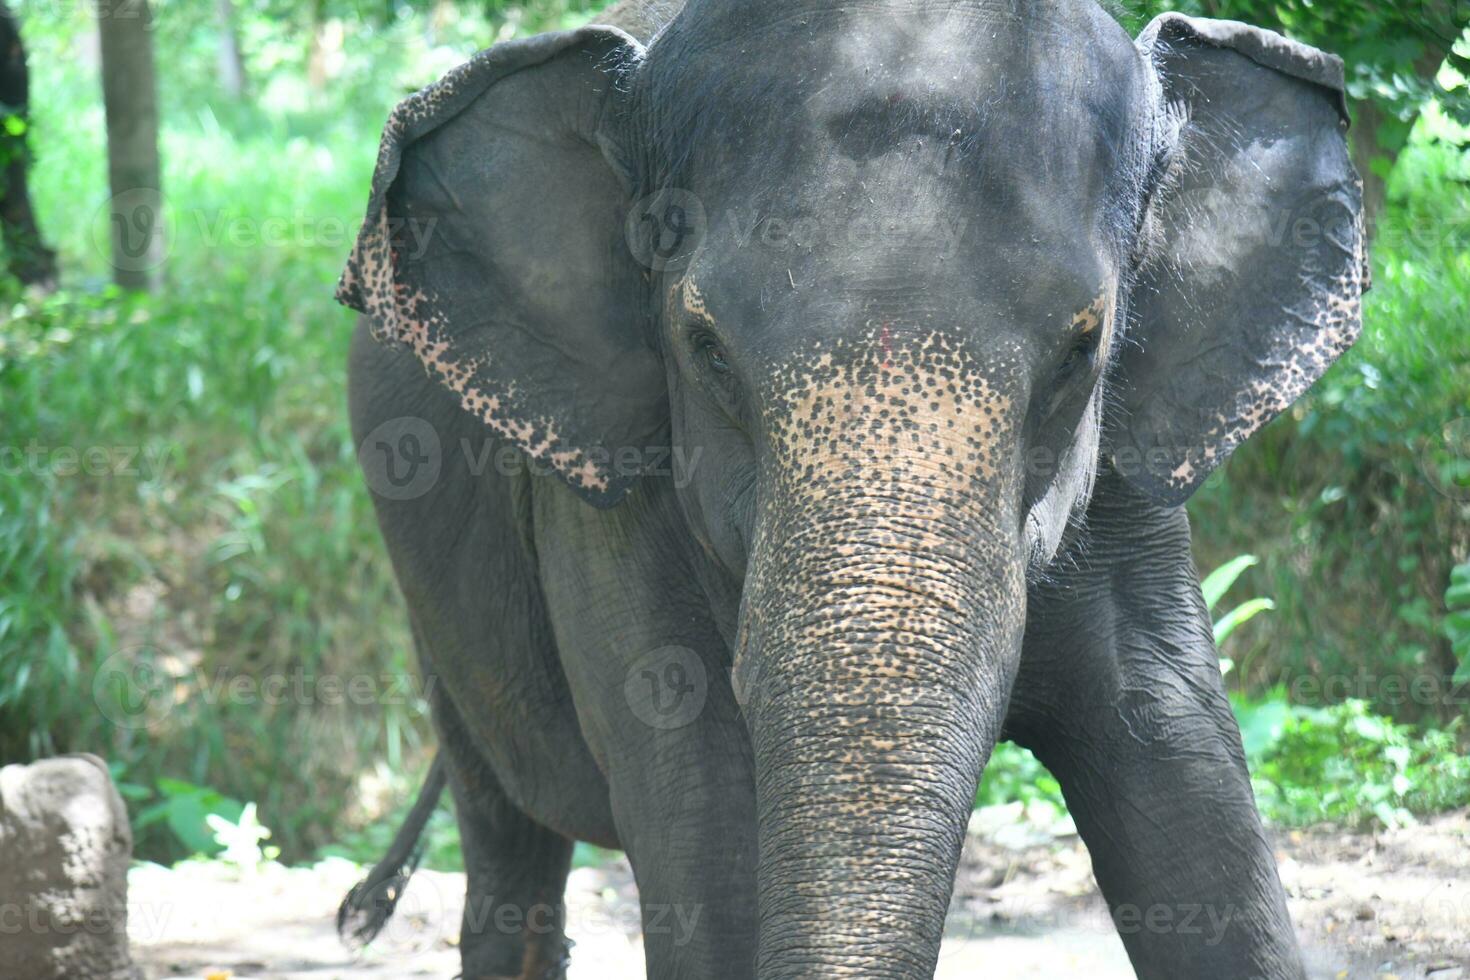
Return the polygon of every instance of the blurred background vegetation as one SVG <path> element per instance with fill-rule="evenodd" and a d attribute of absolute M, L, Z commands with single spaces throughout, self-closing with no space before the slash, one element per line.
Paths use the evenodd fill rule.
<path fill-rule="evenodd" d="M 363 210 L 381 123 L 394 102 L 495 40 L 589 22 L 602 3 L 554 0 L 520 3 L 387 0 L 166 0 L 153 6 L 168 256 L 154 294 L 123 292 L 109 282 L 107 148 L 92 5 L 33 1 L 14 5 L 29 54 L 31 189 L 42 232 L 59 254 L 62 288 L 50 294 L 0 282 L 0 393 L 7 451 L 0 474 L 0 763 L 83 749 L 110 758 L 136 820 L 138 855 L 164 861 L 218 848 L 205 815 L 241 820 L 242 801 L 254 802 L 287 861 L 332 850 L 371 860 L 391 831 L 380 818 L 410 796 L 433 748 L 421 687 L 415 683 L 406 621 L 359 475 L 345 415 L 343 362 L 353 319 L 332 301 L 333 285 Z M 1225 627 L 1224 662 L 1268 816 L 1278 822 L 1392 823 L 1470 801 L 1465 727 L 1470 655 L 1470 166 L 1463 3 L 1217 2 L 1181 4 L 1187 12 L 1251 20 L 1347 55 L 1358 122 L 1353 143 L 1375 204 L 1374 280 L 1362 342 L 1299 404 L 1239 452 L 1190 505 L 1202 572 L 1229 565 L 1217 615 L 1259 598 Z M 977 802 L 1033 801 L 1059 808 L 1056 785 L 1027 754 L 1006 745 L 987 774 Z M 374 679 L 372 697 L 232 697 L 231 679 L 267 676 Z M 455 864 L 452 822 L 441 814 L 430 863 Z M 1156 12 L 1144 3 L 1113 5 L 1131 31 Z M 168 695 L 138 709 L 139 686 Z"/>

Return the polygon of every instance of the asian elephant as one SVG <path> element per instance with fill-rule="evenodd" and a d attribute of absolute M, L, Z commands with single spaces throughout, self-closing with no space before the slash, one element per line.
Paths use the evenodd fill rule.
<path fill-rule="evenodd" d="M 398 107 L 387 122 L 364 224 L 338 295 L 363 315 L 350 355 L 350 412 L 381 527 L 407 604 L 461 829 L 469 887 L 461 940 L 464 977 L 561 978 L 566 964 L 562 896 L 574 840 L 625 849 L 642 897 L 648 976 L 665 979 L 930 978 L 976 782 L 998 738 L 1026 744 L 1059 778 L 1114 914 L 1210 912 L 1227 930 L 1133 929 L 1122 937 L 1141 978 L 1300 978 L 1304 971 L 1222 683 L 1181 505 L 1240 442 L 1291 404 L 1356 338 L 1366 280 L 1359 183 L 1348 157 L 1342 62 L 1332 56 L 1239 23 L 1163 15 L 1134 40 L 1093 0 L 863 1 L 691 0 L 679 10 L 620 5 L 603 25 L 495 45 Z"/>

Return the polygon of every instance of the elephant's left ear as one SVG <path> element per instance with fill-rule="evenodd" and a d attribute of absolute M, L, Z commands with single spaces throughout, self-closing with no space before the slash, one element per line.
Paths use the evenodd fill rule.
<path fill-rule="evenodd" d="M 1163 142 L 1172 153 L 1167 175 L 1151 203 L 1140 271 L 1131 299 L 1130 337 L 1114 368 L 1114 400 L 1107 427 L 1113 464 L 1127 480 L 1163 504 L 1182 504 L 1237 445 L 1291 404 L 1356 340 L 1361 328 L 1361 295 L 1367 286 L 1360 181 L 1349 159 L 1342 61 L 1336 57 L 1246 25 L 1167 14 L 1154 20 L 1137 42 L 1157 72 L 1162 91 Z"/>

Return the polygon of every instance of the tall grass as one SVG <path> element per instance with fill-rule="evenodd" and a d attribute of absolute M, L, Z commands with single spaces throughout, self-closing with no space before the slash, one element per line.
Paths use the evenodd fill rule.
<path fill-rule="evenodd" d="M 4 402 L 6 469 L 0 484 L 0 760 L 11 761 L 60 751 L 91 750 L 113 760 L 136 808 L 159 802 L 165 776 L 215 788 L 230 798 L 256 801 L 288 858 L 307 853 L 370 813 L 356 806 L 363 774 L 414 779 L 427 728 L 403 613 L 357 470 L 345 412 L 344 365 L 352 318 L 332 301 L 333 285 L 363 210 L 381 122 L 395 99 L 507 30 L 547 26 L 518 14 L 438 26 L 411 17 L 345 35 L 330 88 L 314 92 L 306 85 L 300 25 L 246 19 L 255 98 L 235 105 L 213 88 L 210 24 L 189 7 L 162 6 L 157 25 L 169 248 L 165 287 L 154 297 L 124 297 L 107 285 L 104 129 L 87 7 L 27 10 L 24 23 L 33 75 L 33 191 L 45 232 L 61 252 L 65 289 L 43 300 L 8 287 L 0 317 L 0 396 Z M 156 857 L 178 856 L 181 841 L 161 823 L 142 828 L 138 851 Z M 563 5 L 545 16 L 583 17 Z"/>

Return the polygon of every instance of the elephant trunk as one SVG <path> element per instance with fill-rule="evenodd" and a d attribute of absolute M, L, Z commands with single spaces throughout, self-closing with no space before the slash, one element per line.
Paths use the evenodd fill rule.
<path fill-rule="evenodd" d="M 760 920 L 758 976 L 765 980 L 800 977 L 929 978 L 933 972 L 974 788 L 1002 724 L 1024 625 L 1024 574 L 1014 516 L 944 492 L 922 478 L 908 488 L 884 480 L 842 492 L 829 486 L 820 505 L 767 521 L 746 597 L 743 636 L 735 677 L 751 727 L 757 775 Z"/>
<path fill-rule="evenodd" d="M 936 335 L 883 327 L 855 349 L 832 348 L 788 369 L 779 390 L 768 393 L 756 526 L 744 594 L 734 680 L 752 734 L 757 782 L 760 928 L 757 974 L 764 980 L 827 977 L 891 980 L 932 977 L 974 787 L 1003 722 L 1025 624 L 1025 574 L 1021 548 L 1019 437 L 1028 393 L 1017 384 L 1016 355 L 1000 344 L 978 356 Z"/>

